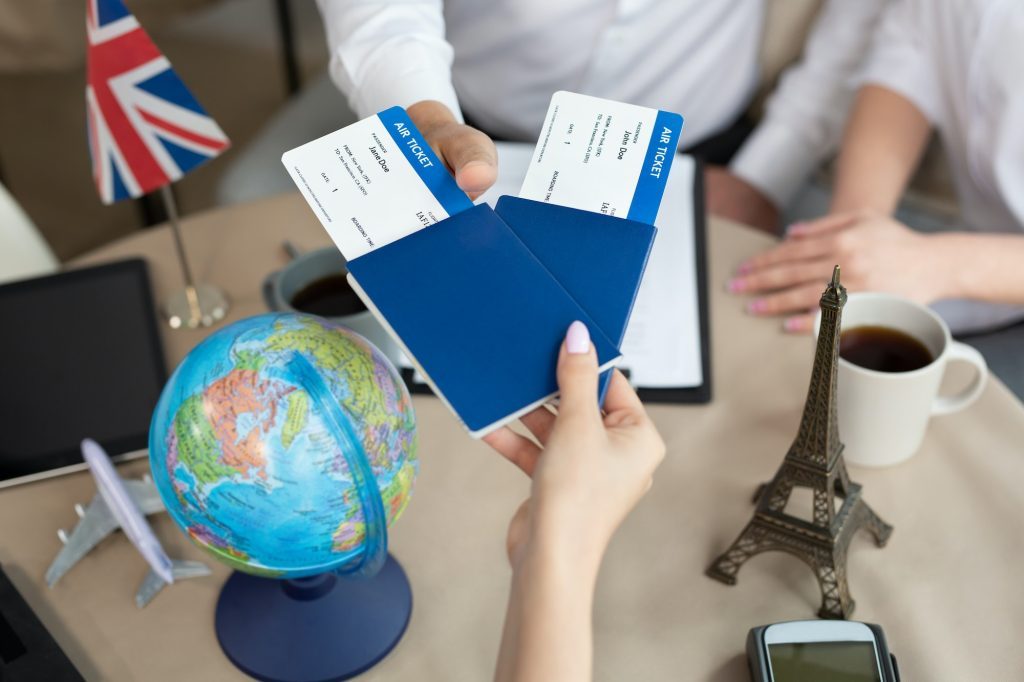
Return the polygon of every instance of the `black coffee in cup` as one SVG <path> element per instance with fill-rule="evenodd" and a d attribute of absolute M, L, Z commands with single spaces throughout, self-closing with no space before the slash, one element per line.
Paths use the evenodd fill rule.
<path fill-rule="evenodd" d="M 366 307 L 350 286 L 344 273 L 338 273 L 315 279 L 304 286 L 292 296 L 290 303 L 293 308 L 300 311 L 324 317 L 341 317 L 365 311 Z"/>
<path fill-rule="evenodd" d="M 922 368 L 933 362 L 934 358 L 929 349 L 917 339 L 901 331 L 887 327 L 864 325 L 845 330 L 840 335 L 840 357 L 854 364 L 869 369 L 884 372 L 907 372 Z"/>

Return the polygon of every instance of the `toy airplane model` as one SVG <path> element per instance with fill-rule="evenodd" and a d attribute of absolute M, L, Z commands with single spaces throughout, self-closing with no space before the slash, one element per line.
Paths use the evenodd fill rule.
<path fill-rule="evenodd" d="M 200 562 L 172 560 L 168 557 L 146 520 L 145 515 L 164 511 L 164 506 L 151 480 L 147 477 L 141 480 L 121 480 L 105 451 L 94 441 L 86 438 L 81 445 L 83 456 L 97 484 L 98 493 L 85 509 L 76 504 L 75 509 L 80 519 L 70 536 L 62 529 L 57 533 L 64 545 L 45 575 L 48 586 L 53 587 L 63 575 L 102 540 L 115 530 L 120 527 L 151 568 L 136 594 L 136 605 L 142 609 L 167 584 L 171 584 L 176 580 L 210 575 L 210 569 Z"/>

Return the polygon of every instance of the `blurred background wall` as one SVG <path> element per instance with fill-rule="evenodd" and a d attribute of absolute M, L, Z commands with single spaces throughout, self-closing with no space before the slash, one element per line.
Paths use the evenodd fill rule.
<path fill-rule="evenodd" d="M 84 102 L 85 72 L 85 0 L 0 0 L 0 179 L 32 219 L 61 261 L 145 226 L 147 220 L 143 205 L 130 201 L 104 207 L 93 186 L 86 137 Z M 215 184 L 224 170 L 289 96 L 277 0 L 126 0 L 128 6 L 202 104 L 231 138 L 232 149 L 175 184 L 180 210 L 185 214 L 214 205 Z M 293 0 L 287 3 L 292 21 L 297 70 L 300 82 L 308 82 L 326 69 L 327 57 L 322 27 L 314 0 Z"/>

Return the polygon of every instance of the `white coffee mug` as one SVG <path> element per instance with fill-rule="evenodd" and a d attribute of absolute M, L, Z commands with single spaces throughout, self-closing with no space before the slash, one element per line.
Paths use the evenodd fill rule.
<path fill-rule="evenodd" d="M 927 307 L 897 296 L 883 293 L 851 293 L 842 312 L 841 331 L 863 326 L 879 326 L 901 331 L 923 343 L 934 358 L 932 362 L 916 370 L 901 372 L 886 372 L 863 368 L 840 357 L 838 372 L 839 439 L 845 444 L 844 455 L 847 463 L 876 467 L 890 466 L 907 460 L 919 449 L 931 416 L 952 413 L 965 408 L 977 399 L 984 387 L 987 376 L 987 367 L 982 355 L 972 347 L 952 339 L 948 326 L 934 311 Z M 960 392 L 951 396 L 938 395 L 946 364 L 950 361 L 964 361 L 974 366 L 976 373 L 970 384 Z M 815 322 L 815 338 L 820 324 L 820 311 Z"/>

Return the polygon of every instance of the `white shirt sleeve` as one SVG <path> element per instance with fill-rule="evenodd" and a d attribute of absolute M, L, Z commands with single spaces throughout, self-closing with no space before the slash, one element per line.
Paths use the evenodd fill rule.
<path fill-rule="evenodd" d="M 910 100 L 932 124 L 937 124 L 941 107 L 938 101 L 940 88 L 934 66 L 925 49 L 921 26 L 924 17 L 918 16 L 918 4 L 905 0 L 896 0 L 885 12 L 862 71 L 855 79 L 855 85 L 877 85 L 893 91 Z"/>
<path fill-rule="evenodd" d="M 358 116 L 365 117 L 395 105 L 405 107 L 423 100 L 437 100 L 445 104 L 461 122 L 462 116 L 451 78 L 453 49 L 446 40 L 442 0 L 318 0 L 326 31 L 330 58 L 330 74 Z"/>
<path fill-rule="evenodd" d="M 732 172 L 765 193 L 779 207 L 786 206 L 814 168 L 838 147 L 854 92 L 851 79 L 859 68 L 876 23 L 887 0 L 826 0 L 814 23 L 800 61 L 786 71 L 768 101 L 764 118 L 730 164 Z"/>

